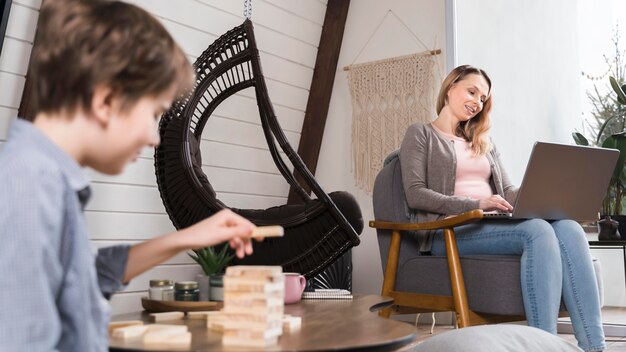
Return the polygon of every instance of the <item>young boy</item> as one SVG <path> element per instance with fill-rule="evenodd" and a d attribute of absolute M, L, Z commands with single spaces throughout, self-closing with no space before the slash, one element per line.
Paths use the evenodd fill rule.
<path fill-rule="evenodd" d="M 106 174 L 117 174 L 147 146 L 158 146 L 157 120 L 180 92 L 191 87 L 194 81 L 193 71 L 182 51 L 159 22 L 142 9 L 122 2 L 101 0 L 45 0 L 40 13 L 38 44 L 33 52 L 29 72 L 35 84 L 33 92 L 36 115 L 33 124 L 20 119 L 13 123 L 8 140 L 0 154 L 0 271 L 2 278 L 0 289 L 0 342 L 2 351 L 106 351 L 108 343 L 107 328 L 109 315 L 107 299 L 136 276 L 181 251 L 209 246 L 228 241 L 239 257 L 253 253 L 249 238 L 255 225 L 229 211 L 223 211 L 186 229 L 130 247 L 122 246 L 101 249 L 95 257 L 92 253 L 82 211 L 90 196 L 88 181 L 80 168 L 89 167 Z"/>

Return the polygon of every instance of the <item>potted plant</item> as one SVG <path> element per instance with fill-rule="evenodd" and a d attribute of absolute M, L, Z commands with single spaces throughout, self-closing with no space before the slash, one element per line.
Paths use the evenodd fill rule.
<path fill-rule="evenodd" d="M 202 267 L 204 274 L 198 274 L 197 279 L 200 291 L 200 300 L 208 300 L 223 301 L 223 277 L 224 269 L 233 258 L 233 254 L 230 253 L 228 245 L 222 245 L 221 249 L 217 250 L 213 247 L 209 247 L 193 250 L 194 253 L 188 253 L 189 256 Z"/>
<path fill-rule="evenodd" d="M 616 167 L 610 181 L 605 198 L 602 205 L 602 218 L 599 222 L 600 232 L 599 239 L 620 239 L 619 234 L 626 234 L 626 217 L 624 214 L 624 197 L 626 193 L 626 113 L 624 113 L 626 106 L 626 85 L 620 85 L 616 78 L 611 76 L 609 80 L 612 88 L 616 96 L 613 99 L 614 109 L 615 113 L 606 117 L 599 129 L 594 143 L 592 144 L 600 147 L 616 149 L 620 151 L 620 155 L 617 162 Z M 578 132 L 574 132 L 572 135 L 577 144 L 587 146 L 591 145 L 588 139 Z M 608 126 L 618 121 L 619 132 L 610 134 L 606 137 L 605 132 Z M 619 229 L 619 233 L 616 232 L 615 229 Z"/>

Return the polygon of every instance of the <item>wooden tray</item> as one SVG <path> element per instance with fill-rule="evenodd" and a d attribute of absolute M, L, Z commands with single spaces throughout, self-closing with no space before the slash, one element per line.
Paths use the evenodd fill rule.
<path fill-rule="evenodd" d="M 223 302 L 211 301 L 170 301 L 152 300 L 145 297 L 141 298 L 143 308 L 149 312 L 157 312 L 180 311 L 186 312 L 191 311 L 209 311 L 220 310 L 223 306 Z"/>

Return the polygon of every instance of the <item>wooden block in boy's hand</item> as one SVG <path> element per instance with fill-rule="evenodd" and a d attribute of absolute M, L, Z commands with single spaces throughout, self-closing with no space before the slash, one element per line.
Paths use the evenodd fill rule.
<path fill-rule="evenodd" d="M 282 226 L 277 225 L 275 226 L 260 226 L 255 228 L 252 233 L 251 237 L 255 238 L 258 237 L 282 237 L 284 234 L 284 230 Z"/>

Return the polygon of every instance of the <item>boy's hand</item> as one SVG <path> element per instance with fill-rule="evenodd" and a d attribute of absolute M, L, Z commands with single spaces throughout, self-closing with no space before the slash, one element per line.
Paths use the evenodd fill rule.
<path fill-rule="evenodd" d="M 242 258 L 246 255 L 250 255 L 253 251 L 251 242 L 249 240 L 255 227 L 250 221 L 236 214 L 228 209 L 224 209 L 210 217 L 196 224 L 191 227 L 192 242 L 191 249 L 196 249 L 205 247 L 228 241 L 231 248 L 235 249 L 236 254 L 238 258 Z"/>

